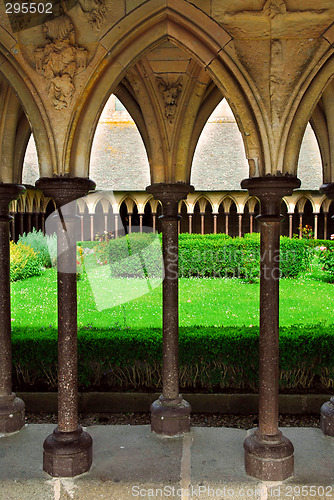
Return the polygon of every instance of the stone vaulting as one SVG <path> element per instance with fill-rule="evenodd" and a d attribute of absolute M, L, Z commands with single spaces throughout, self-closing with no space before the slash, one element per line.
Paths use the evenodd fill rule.
<path fill-rule="evenodd" d="M 63 207 L 63 221 L 70 233 L 74 218 L 64 207 L 95 188 L 90 178 L 90 153 L 99 115 L 113 92 L 133 117 L 145 145 L 150 169 L 150 183 L 146 191 L 162 205 L 161 227 L 166 274 L 163 285 L 163 373 L 162 396 L 151 406 L 152 430 L 158 434 L 174 436 L 189 431 L 190 406 L 178 392 L 178 301 L 177 260 L 170 260 L 171 248 L 178 246 L 178 204 L 194 191 L 190 181 L 193 155 L 202 130 L 212 112 L 223 98 L 229 103 L 240 131 L 249 168 L 248 176 L 240 186 L 260 202 L 261 262 L 259 401 L 259 427 L 244 443 L 246 473 L 267 480 L 281 480 L 293 475 L 293 444 L 278 431 L 278 295 L 277 264 L 272 257 L 279 249 L 281 199 L 300 187 L 297 170 L 299 151 L 306 126 L 310 122 L 316 135 L 321 153 L 323 176 L 321 191 L 330 201 L 334 196 L 334 5 L 333 0 L 64 0 L 53 4 L 51 13 L 7 13 L 5 2 L 0 5 L 0 246 L 0 355 L 0 432 L 19 430 L 24 421 L 24 403 L 11 392 L 9 273 L 9 204 L 20 196 L 24 155 L 31 132 L 36 143 L 40 175 L 36 185 L 45 198 L 52 198 L 59 209 Z M 74 476 L 89 470 L 92 458 L 92 440 L 78 425 L 77 410 L 76 322 L 76 273 L 62 273 L 63 260 L 76 261 L 71 247 L 64 252 L 67 232 L 60 224 L 57 230 L 59 251 L 63 255 L 58 259 L 59 399 L 58 427 L 44 442 L 44 470 L 53 476 Z M 321 409 L 321 425 L 325 434 L 334 435 L 334 406 L 330 401 Z"/>

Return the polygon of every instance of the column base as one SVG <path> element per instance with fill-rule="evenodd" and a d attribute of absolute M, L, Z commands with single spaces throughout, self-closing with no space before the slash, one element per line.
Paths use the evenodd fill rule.
<path fill-rule="evenodd" d="M 158 400 L 154 401 L 150 407 L 151 417 L 151 431 L 164 436 L 178 436 L 190 432 L 190 419 L 191 407 L 189 403 L 180 396 L 176 399 L 170 400 L 165 398 L 161 395 Z"/>
<path fill-rule="evenodd" d="M 19 431 L 23 427 L 25 423 L 25 404 L 20 398 L 16 397 L 15 392 L 10 395 L 0 397 L 0 433 L 11 433 Z"/>
<path fill-rule="evenodd" d="M 258 428 L 251 436 L 247 437 L 244 443 L 245 455 L 245 465 L 246 473 L 251 476 L 259 479 L 263 481 L 282 481 L 292 476 L 294 472 L 294 448 L 291 442 L 278 431 L 278 434 L 274 436 L 268 436 L 260 434 Z"/>
<path fill-rule="evenodd" d="M 84 432 L 80 425 L 77 430 L 70 432 L 60 432 L 57 427 L 52 434 L 48 436 L 44 442 L 43 463 L 43 470 L 53 477 L 74 477 L 88 471 L 92 464 L 92 438 L 88 433 Z"/>
<path fill-rule="evenodd" d="M 329 401 L 325 403 L 321 406 L 320 415 L 320 427 L 322 431 L 324 434 L 329 436 L 334 437 L 334 397 L 332 397 Z"/>

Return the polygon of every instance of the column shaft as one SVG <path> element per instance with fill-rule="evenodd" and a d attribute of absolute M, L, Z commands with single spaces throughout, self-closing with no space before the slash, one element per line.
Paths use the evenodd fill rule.
<path fill-rule="evenodd" d="M 292 239 L 293 233 L 293 214 L 289 213 L 291 214 L 287 214 L 289 215 L 289 238 Z"/>
<path fill-rule="evenodd" d="M 242 214 L 238 214 L 238 235 L 241 239 L 242 235 Z"/>
<path fill-rule="evenodd" d="M 278 392 L 279 370 L 279 266 L 278 262 L 279 254 L 280 222 L 261 222 L 260 267 L 260 323 L 259 356 L 260 360 L 259 369 L 259 429 L 262 434 L 269 435 L 276 435 L 278 430 Z"/>
<path fill-rule="evenodd" d="M 77 360 L 77 295 L 76 272 L 76 246 L 72 246 L 67 249 L 67 244 L 66 233 L 62 228 L 58 228 L 57 235 L 57 247 L 58 287 L 58 428 L 60 432 L 67 432 L 76 431 L 78 424 L 78 403 L 77 380 L 78 375 Z M 75 231 L 75 221 L 66 220 L 67 232 L 70 234 Z M 70 265 L 73 269 L 68 269 Z M 65 268 L 67 272 L 62 272 Z"/>
<path fill-rule="evenodd" d="M 249 214 L 250 220 L 250 234 L 254 233 L 253 232 L 254 217 L 254 213 L 250 212 Z"/>
<path fill-rule="evenodd" d="M 156 229 L 156 213 L 153 213 L 152 216 L 152 225 L 153 233 Z"/>
<path fill-rule="evenodd" d="M 9 214 L 9 205 L 11 201 L 18 198 L 25 190 L 23 186 L 12 184 L 0 183 L 0 433 L 10 433 L 20 430 L 24 424 L 24 403 L 12 391 L 12 354 L 11 331 L 10 278 L 10 257 L 9 224 L 12 218 Z"/>
<path fill-rule="evenodd" d="M 205 233 L 205 213 L 201 213 L 200 215 L 201 219 L 201 234 L 204 235 Z"/>
<path fill-rule="evenodd" d="M 192 234 L 192 216 L 193 218 L 192 214 L 190 214 L 188 215 L 189 229 L 189 234 Z"/>
<path fill-rule="evenodd" d="M 229 232 L 229 215 L 227 212 L 225 215 L 225 234 L 227 234 L 228 236 Z"/>
<path fill-rule="evenodd" d="M 328 213 L 326 212 L 324 212 L 324 233 L 323 237 L 325 241 L 327 238 L 327 223 Z"/>
<path fill-rule="evenodd" d="M 177 399 L 179 395 L 179 385 L 178 346 L 178 246 L 178 217 L 171 218 L 163 215 L 161 218 L 163 255 L 165 272 L 165 276 L 163 282 L 163 388 L 162 392 L 165 399 Z"/>
<path fill-rule="evenodd" d="M 218 215 L 217 214 L 213 214 L 214 230 L 214 234 L 217 234 L 217 219 Z"/>

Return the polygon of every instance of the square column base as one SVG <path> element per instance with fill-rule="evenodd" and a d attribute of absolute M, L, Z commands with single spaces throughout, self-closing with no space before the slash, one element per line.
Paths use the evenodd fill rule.
<path fill-rule="evenodd" d="M 189 403 L 181 397 L 176 400 L 167 400 L 160 396 L 160 398 L 152 403 L 150 408 L 151 416 L 151 431 L 164 436 L 175 437 L 190 432 L 190 421 L 191 407 Z"/>
<path fill-rule="evenodd" d="M 25 422 L 25 406 L 24 402 L 13 393 L 8 396 L 4 396 L 0 397 L 0 433 L 3 434 L 17 432 L 24 426 Z"/>
<path fill-rule="evenodd" d="M 294 473 L 294 448 L 291 442 L 278 431 L 277 436 L 262 436 L 257 429 L 251 436 L 247 437 L 244 443 L 245 455 L 245 465 L 246 473 L 251 476 L 259 479 L 263 481 L 281 481 L 291 477 Z"/>
<path fill-rule="evenodd" d="M 79 425 L 77 430 L 72 432 L 60 432 L 56 427 L 52 435 L 48 436 L 44 442 L 43 465 L 43 470 L 53 477 L 72 477 L 88 472 L 92 464 L 92 439 L 90 435 L 82 430 Z"/>

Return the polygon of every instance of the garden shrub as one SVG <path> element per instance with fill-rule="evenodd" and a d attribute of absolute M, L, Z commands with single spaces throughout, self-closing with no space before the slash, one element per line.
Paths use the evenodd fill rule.
<path fill-rule="evenodd" d="M 15 281 L 42 274 L 42 264 L 39 255 L 29 246 L 21 243 L 17 243 L 10 242 L 10 280 Z"/>
<path fill-rule="evenodd" d="M 133 234 L 123 236 L 109 242 L 109 258 L 111 275 L 115 277 L 147 277 L 148 275 L 152 277 L 161 277 L 163 268 L 162 263 L 161 240 L 161 236 L 151 233 L 131 233 Z"/>
<path fill-rule="evenodd" d="M 334 247 L 326 246 L 328 247 L 322 246 L 320 249 L 319 259 L 322 266 L 322 270 L 326 273 L 328 278 L 329 278 L 329 281 L 334 282 Z"/>
<path fill-rule="evenodd" d="M 161 389 L 162 339 L 161 330 L 153 328 L 141 329 L 123 329 L 119 328 L 99 329 L 87 327 L 80 329 L 78 333 L 79 367 L 79 390 L 131 390 L 142 389 L 155 391 Z M 258 327 L 197 327 L 180 327 L 179 355 L 180 369 L 180 385 L 182 389 L 201 391 L 247 390 L 254 391 L 258 390 Z M 289 327 L 280 328 L 280 388 L 292 391 L 306 390 L 311 391 L 325 391 L 334 387 L 334 359 L 332 355 L 334 347 L 334 326 L 313 325 L 309 326 L 298 325 Z M 14 327 L 12 336 L 15 391 L 23 388 L 57 390 L 57 333 L 55 329 L 49 328 L 42 329 L 28 328 L 22 329 Z"/>
<path fill-rule="evenodd" d="M 20 235 L 18 242 L 24 245 L 28 245 L 39 255 L 42 265 L 47 268 L 51 267 L 56 264 L 57 256 L 57 241 L 56 234 L 50 235 L 44 235 L 41 230 L 37 231 L 34 227 L 33 230 L 34 231 Z"/>
<path fill-rule="evenodd" d="M 252 283 L 259 279 L 260 259 L 260 235 L 256 233 L 246 235 L 242 238 L 232 238 L 225 234 L 216 234 L 204 235 L 183 233 L 179 237 L 179 277 L 234 277 L 244 279 Z M 159 255 L 159 241 L 161 241 L 161 234 L 158 239 L 153 233 L 146 234 L 134 233 L 109 242 L 109 259 L 112 275 L 116 277 L 141 277 L 146 271 L 146 265 L 152 275 L 160 276 L 161 271 L 161 252 Z M 299 273 L 306 270 L 309 266 L 312 250 L 307 240 L 292 240 L 282 236 L 281 241 L 281 261 L 280 268 L 282 277 L 297 277 Z"/>

